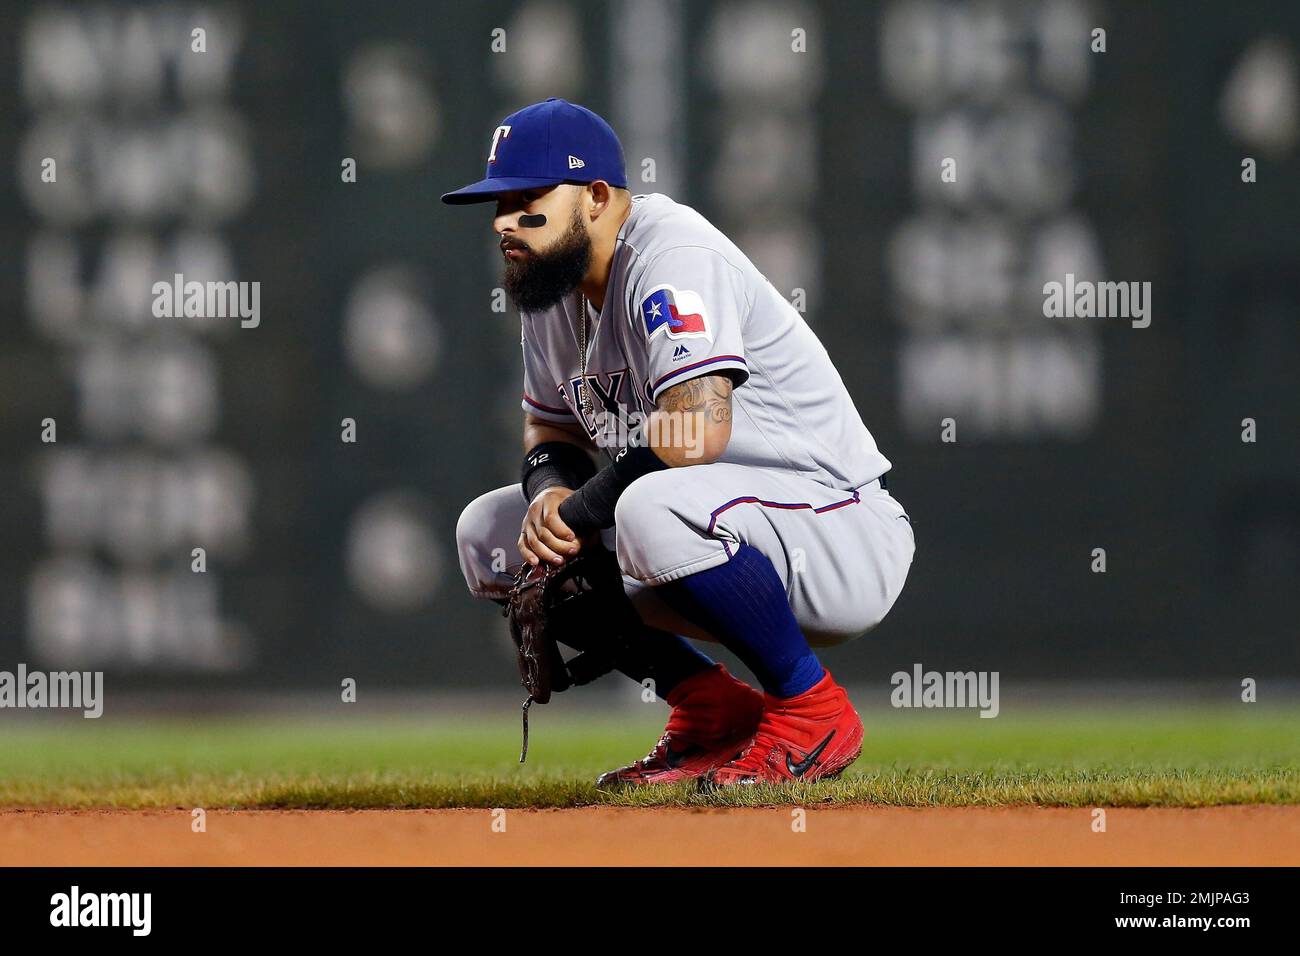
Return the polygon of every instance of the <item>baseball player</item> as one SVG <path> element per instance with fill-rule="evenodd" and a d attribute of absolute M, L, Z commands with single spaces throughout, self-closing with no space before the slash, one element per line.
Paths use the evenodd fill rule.
<path fill-rule="evenodd" d="M 511 114 L 492 133 L 484 179 L 442 196 L 449 205 L 494 201 L 506 289 L 522 314 L 524 455 L 520 482 L 482 495 L 465 507 L 456 530 L 461 567 L 472 595 L 503 602 L 514 580 L 492 557 L 508 541 L 530 565 L 563 563 L 602 544 L 616 555 L 627 595 L 645 625 L 616 667 L 637 682 L 650 681 L 672 710 L 665 731 L 647 756 L 599 778 L 603 786 L 659 784 L 699 777 L 713 786 L 835 777 L 860 754 L 863 729 L 858 713 L 812 649 L 852 640 L 882 621 L 904 586 L 915 548 L 910 518 L 885 487 L 890 463 L 876 447 L 825 348 L 796 311 L 732 242 L 696 211 L 661 194 L 630 195 L 621 145 L 609 125 L 589 109 L 553 97 Z M 728 673 L 685 638 L 716 642 L 733 652 L 752 673 L 762 692 Z"/>

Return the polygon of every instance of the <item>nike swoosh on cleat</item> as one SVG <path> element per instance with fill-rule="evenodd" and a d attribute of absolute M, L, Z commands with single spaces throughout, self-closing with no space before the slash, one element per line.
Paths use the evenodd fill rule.
<path fill-rule="evenodd" d="M 821 754 L 835 735 L 835 731 L 833 729 L 819 745 L 798 762 L 793 761 L 793 751 L 787 751 L 786 758 L 786 769 L 794 778 L 800 778 L 815 765 L 817 759 Z"/>

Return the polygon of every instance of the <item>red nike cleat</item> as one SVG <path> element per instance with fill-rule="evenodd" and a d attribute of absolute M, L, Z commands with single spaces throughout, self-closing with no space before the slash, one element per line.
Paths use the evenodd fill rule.
<path fill-rule="evenodd" d="M 702 782 L 708 785 L 725 786 L 743 784 L 817 780 L 837 777 L 860 756 L 864 733 L 863 726 L 844 689 L 834 682 L 828 670 L 819 682 L 807 691 L 793 698 L 779 699 L 766 694 L 764 712 L 750 747 L 732 761 L 704 775 Z"/>
<path fill-rule="evenodd" d="M 648 755 L 628 766 L 607 772 L 598 778 L 596 786 L 607 787 L 671 783 L 697 777 L 729 761 L 748 745 L 758 725 L 763 708 L 763 694 L 730 675 L 722 663 L 717 664 L 685 680 L 668 694 L 667 701 L 673 708 L 666 729 Z"/>

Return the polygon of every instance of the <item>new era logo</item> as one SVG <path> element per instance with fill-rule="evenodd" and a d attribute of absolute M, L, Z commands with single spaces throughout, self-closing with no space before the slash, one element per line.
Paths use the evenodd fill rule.
<path fill-rule="evenodd" d="M 570 154 L 568 157 L 568 165 L 569 169 L 577 169 L 585 167 L 585 162 L 582 160 Z"/>

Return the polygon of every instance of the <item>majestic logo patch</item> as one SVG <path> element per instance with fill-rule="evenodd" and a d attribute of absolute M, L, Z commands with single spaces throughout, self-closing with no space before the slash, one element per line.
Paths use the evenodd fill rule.
<path fill-rule="evenodd" d="M 646 296 L 640 307 L 648 338 L 652 338 L 662 329 L 670 339 L 701 337 L 712 340 L 702 298 L 698 293 L 688 290 L 680 290 L 666 284 L 655 288 Z"/>

